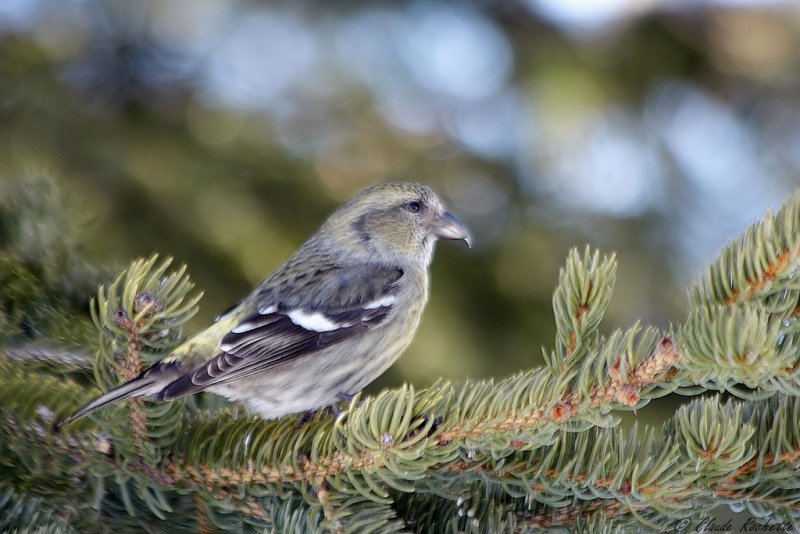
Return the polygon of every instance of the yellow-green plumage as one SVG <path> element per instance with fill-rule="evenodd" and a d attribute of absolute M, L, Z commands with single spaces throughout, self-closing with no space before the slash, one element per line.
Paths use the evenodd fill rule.
<path fill-rule="evenodd" d="M 430 188 L 412 182 L 374 185 L 348 200 L 278 269 L 207 329 L 197 334 L 138 377 L 96 399 L 64 421 L 70 421 L 123 398 L 150 395 L 161 401 L 204 390 L 241 402 L 264 417 L 270 418 L 327 405 L 356 393 L 384 372 L 404 351 L 413 338 L 428 297 L 428 270 L 436 238 L 470 240 L 466 229 L 446 211 Z"/>

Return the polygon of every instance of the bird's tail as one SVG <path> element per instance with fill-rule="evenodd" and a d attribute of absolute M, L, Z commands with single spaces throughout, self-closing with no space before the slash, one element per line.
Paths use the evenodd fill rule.
<path fill-rule="evenodd" d="M 158 376 L 159 373 L 152 373 L 147 370 L 138 377 L 115 388 L 94 399 L 90 402 L 73 413 L 57 422 L 55 426 L 56 430 L 69 423 L 85 416 L 108 405 L 123 399 L 142 396 L 152 394 L 157 392 L 164 386 L 163 377 Z"/>

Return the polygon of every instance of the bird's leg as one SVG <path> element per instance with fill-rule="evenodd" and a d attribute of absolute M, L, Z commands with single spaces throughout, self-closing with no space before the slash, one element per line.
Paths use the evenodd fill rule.
<path fill-rule="evenodd" d="M 316 416 L 319 411 L 323 409 L 331 413 L 334 417 L 338 417 L 343 411 L 343 409 L 338 407 L 335 403 L 340 401 L 347 402 L 351 402 L 355 395 L 353 394 L 341 392 L 336 395 L 334 403 L 324 407 L 306 411 L 299 414 L 297 424 L 296 426 L 298 429 L 303 427 L 311 421 Z"/>
<path fill-rule="evenodd" d="M 332 413 L 334 417 L 338 417 L 342 413 L 343 409 L 339 407 L 336 403 L 340 401 L 349 402 L 353 399 L 354 395 L 347 393 L 341 392 L 336 395 L 336 400 L 331 404 L 326 407 Z"/>
<path fill-rule="evenodd" d="M 349 393 L 341 392 L 336 395 L 336 401 L 342 401 L 349 402 L 353 399 L 355 395 Z"/>
<path fill-rule="evenodd" d="M 344 411 L 336 405 L 336 402 L 342 401 L 349 402 L 354 398 L 354 394 L 351 394 L 342 392 L 336 395 L 334 403 L 327 406 L 306 411 L 299 414 L 297 424 L 296 426 L 298 429 L 303 427 L 311 421 L 317 414 L 321 410 L 325 410 L 331 413 L 334 417 L 338 417 Z"/>
<path fill-rule="evenodd" d="M 336 417 L 342 413 L 343 409 L 338 407 L 335 402 L 343 401 L 344 402 L 350 403 L 355 396 L 355 394 L 348 393 L 344 392 L 341 392 L 336 395 L 336 401 L 332 404 L 328 406 L 329 411 Z M 364 402 L 360 400 L 358 404 L 360 406 Z"/>
<path fill-rule="evenodd" d="M 319 409 L 312 409 L 314 410 L 309 410 L 302 412 L 298 414 L 298 418 L 296 424 L 296 429 L 302 428 L 308 424 L 314 417 L 317 413 Z"/>

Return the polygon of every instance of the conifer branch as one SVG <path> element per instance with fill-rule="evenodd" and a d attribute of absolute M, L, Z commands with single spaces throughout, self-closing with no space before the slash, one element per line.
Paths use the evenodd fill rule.
<path fill-rule="evenodd" d="M 40 359 L 12 334 L 0 349 L 0 495 L 0 512 L 5 503 L 47 503 L 51 510 L 62 504 L 64 515 L 18 515 L 10 529 L 42 524 L 79 525 L 97 528 L 108 516 L 135 526 L 170 516 L 195 528 L 359 531 L 394 532 L 411 529 L 443 531 L 482 528 L 514 531 L 558 525 L 610 528 L 635 524 L 660 529 L 690 511 L 702 513 L 720 501 L 741 501 L 763 517 L 800 518 L 800 430 L 800 271 L 800 198 L 799 194 L 727 247 L 692 288 L 687 318 L 668 332 L 637 324 L 604 336 L 599 329 L 616 280 L 616 258 L 589 249 L 569 254 L 552 300 L 557 332 L 553 349 L 544 352 L 546 367 L 522 372 L 501 380 L 471 380 L 459 385 L 443 380 L 421 391 L 408 386 L 353 400 L 337 418 L 321 413 L 299 429 L 293 416 L 269 422 L 225 410 L 203 411 L 180 401 L 157 406 L 147 401 L 112 407 L 61 432 L 51 433 L 52 421 L 93 395 L 79 366 L 70 364 L 67 378 L 53 374 L 61 347 L 67 360 L 77 347 L 37 339 L 34 346 L 53 347 Z M 169 273 L 170 263 L 152 258 L 132 263 L 113 283 L 102 285 L 90 310 L 101 339 L 94 367 L 96 383 L 103 391 L 131 378 L 181 342 L 183 324 L 196 311 L 198 299 L 183 268 Z M 661 429 L 620 431 L 617 413 L 642 408 L 652 399 L 676 391 L 691 395 L 725 389 L 747 400 L 724 403 L 715 396 L 683 406 Z M 33 292 L 30 272 L 12 269 Z"/>
<path fill-rule="evenodd" d="M 144 454 L 144 447 L 147 437 L 147 417 L 143 410 L 144 402 L 144 398 L 127 398 L 130 422 L 131 436 L 134 446 L 141 456 Z M 142 361 L 141 352 L 144 347 L 135 332 L 131 332 L 127 344 L 127 349 L 121 365 L 121 377 L 123 382 L 131 380 L 140 374 L 142 370 Z"/>
<path fill-rule="evenodd" d="M 213 532 L 212 526 L 205 509 L 206 503 L 200 493 L 194 493 L 193 498 L 196 511 L 196 516 L 197 532 L 200 534 L 208 534 Z"/>
<path fill-rule="evenodd" d="M 664 381 L 674 370 L 681 357 L 671 339 L 664 337 L 653 353 L 623 375 L 617 370 L 602 387 L 597 388 L 589 397 L 583 398 L 573 393 L 550 405 L 515 414 L 509 411 L 487 421 L 473 421 L 436 433 L 429 445 L 452 450 L 454 446 L 468 448 L 467 441 L 502 433 L 512 435 L 508 442 L 511 449 L 530 448 L 531 444 L 515 437 L 546 424 L 559 423 L 583 416 L 587 408 L 609 410 L 614 403 L 629 406 L 636 405 L 646 389 Z M 177 478 L 182 473 L 199 485 L 236 487 L 244 485 L 304 482 L 320 485 L 328 478 L 346 472 L 352 473 L 385 467 L 392 459 L 391 454 L 370 450 L 361 450 L 353 454 L 337 450 L 326 456 L 317 455 L 314 460 L 306 458 L 297 466 L 281 464 L 271 465 L 261 462 L 257 470 L 248 465 L 236 467 L 205 466 L 201 464 L 185 463 L 173 458 L 164 464 L 164 470 Z M 451 472 L 458 467 L 454 464 L 447 468 Z M 430 464 L 433 469 L 438 464 Z"/>

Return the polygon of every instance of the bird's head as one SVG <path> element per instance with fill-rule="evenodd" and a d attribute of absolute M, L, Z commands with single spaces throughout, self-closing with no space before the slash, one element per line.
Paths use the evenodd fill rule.
<path fill-rule="evenodd" d="M 420 262 L 427 265 L 430 261 L 436 239 L 463 240 L 471 246 L 471 237 L 466 227 L 451 214 L 446 211 L 438 197 L 429 187 L 414 183 L 386 183 L 371 186 L 354 195 L 330 216 L 323 226 L 325 233 L 338 239 L 346 240 L 351 249 L 359 249 L 369 254 L 378 254 L 384 261 L 399 263 L 409 261 Z"/>

